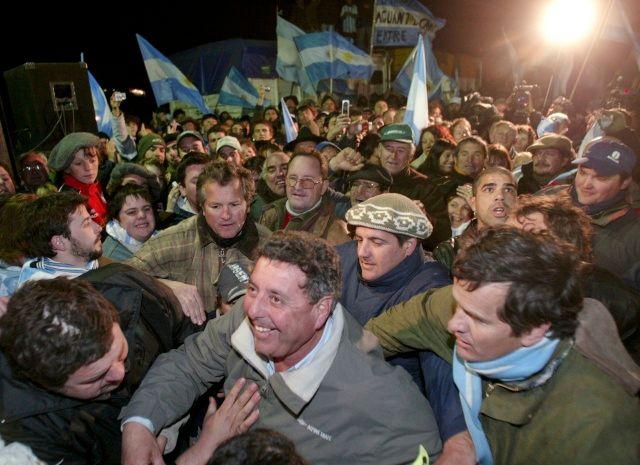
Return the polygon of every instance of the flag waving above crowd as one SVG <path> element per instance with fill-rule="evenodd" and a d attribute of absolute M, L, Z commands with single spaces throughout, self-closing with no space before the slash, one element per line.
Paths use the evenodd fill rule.
<path fill-rule="evenodd" d="M 422 35 L 425 40 L 434 38 L 436 32 L 444 26 L 446 21 L 433 15 L 429 9 L 417 0 L 376 0 L 374 4 L 373 35 L 373 47 L 398 47 L 415 46 L 418 40 L 418 35 Z"/>
<path fill-rule="evenodd" d="M 158 106 L 175 101 L 180 101 L 191 105 L 198 108 L 203 113 L 209 113 L 210 111 L 204 101 L 202 96 L 198 90 L 186 77 L 168 58 L 163 55 L 139 34 L 136 34 L 138 42 L 155 99 Z"/>

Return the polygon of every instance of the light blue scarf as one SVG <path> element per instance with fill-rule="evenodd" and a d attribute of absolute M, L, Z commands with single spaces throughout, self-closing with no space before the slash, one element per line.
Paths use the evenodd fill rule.
<path fill-rule="evenodd" d="M 545 337 L 532 347 L 523 347 L 504 356 L 496 359 L 484 362 L 465 362 L 459 358 L 456 347 L 454 351 L 453 364 L 453 379 L 459 391 L 465 420 L 473 441 L 476 452 L 476 462 L 481 465 L 493 465 L 493 459 L 490 447 L 482 426 L 479 415 L 482 401 L 482 383 L 481 376 L 491 379 L 506 382 L 520 381 L 530 377 L 544 368 L 551 358 L 560 340 Z"/>

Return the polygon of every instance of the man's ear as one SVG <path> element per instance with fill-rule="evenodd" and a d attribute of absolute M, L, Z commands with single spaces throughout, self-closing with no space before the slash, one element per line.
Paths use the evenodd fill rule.
<path fill-rule="evenodd" d="M 64 236 L 60 235 L 55 235 L 51 237 L 50 242 L 51 247 L 53 251 L 57 253 L 58 252 L 67 250 L 66 249 L 66 239 Z"/>
<path fill-rule="evenodd" d="M 412 237 L 408 239 L 403 243 L 403 249 L 406 257 L 410 256 L 414 251 L 418 243 L 418 239 L 413 237 Z"/>
<path fill-rule="evenodd" d="M 178 186 L 179 192 L 182 197 L 186 198 L 186 187 L 181 184 L 178 184 Z"/>
<path fill-rule="evenodd" d="M 468 203 L 472 210 L 475 216 L 476 210 L 476 198 L 477 197 L 473 196 L 468 199 Z"/>
<path fill-rule="evenodd" d="M 328 295 L 321 298 L 313 307 L 312 311 L 314 312 L 315 320 L 315 329 L 317 330 L 322 328 L 326 322 L 333 308 L 334 299 L 332 295 Z"/>
<path fill-rule="evenodd" d="M 524 333 L 521 337 L 521 342 L 524 347 L 529 347 L 534 345 L 540 341 L 550 329 L 551 325 L 550 323 L 545 323 Z"/>

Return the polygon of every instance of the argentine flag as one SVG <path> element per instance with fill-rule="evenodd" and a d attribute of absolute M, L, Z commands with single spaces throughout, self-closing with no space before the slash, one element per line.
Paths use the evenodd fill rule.
<path fill-rule="evenodd" d="M 198 108 L 203 114 L 210 113 L 199 91 L 173 63 L 156 49 L 140 35 L 136 34 L 138 42 L 155 99 L 158 106 L 175 101 L 180 101 Z"/>
<path fill-rule="evenodd" d="M 259 97 L 258 90 L 242 75 L 243 74 L 232 65 L 224 81 L 219 94 L 218 104 L 242 107 L 248 109 L 253 109 L 257 104 Z M 271 105 L 269 101 L 264 99 L 264 107 Z"/>
<path fill-rule="evenodd" d="M 292 117 L 286 104 L 283 97 L 281 99 L 281 113 L 284 125 L 287 142 L 288 143 L 294 140 L 298 137 L 298 132 L 294 124 Z"/>
<path fill-rule="evenodd" d="M 109 104 L 102 89 L 93 75 L 88 70 L 88 75 L 95 115 L 96 123 L 98 131 L 106 134 L 110 137 L 112 137 L 112 115 Z"/>
<path fill-rule="evenodd" d="M 365 52 L 357 48 L 345 38 L 334 31 L 313 33 L 295 37 L 294 41 L 298 49 L 301 61 L 304 66 L 305 70 L 312 82 L 316 83 L 323 79 L 339 78 L 346 79 L 370 79 L 373 72 L 373 65 L 371 57 Z"/>
<path fill-rule="evenodd" d="M 418 146 L 422 129 L 428 126 L 428 106 L 427 85 L 426 66 L 425 53 L 422 36 L 419 34 L 415 52 L 415 59 L 413 69 L 413 75 L 407 101 L 407 106 L 404 118 L 404 122 L 412 127 L 415 145 Z"/>
<path fill-rule="evenodd" d="M 419 44 L 423 44 L 422 52 L 424 57 L 430 57 L 426 62 L 426 73 L 428 94 L 429 98 L 434 98 L 439 97 L 442 93 L 442 85 L 448 78 L 440 68 L 433 53 L 431 42 L 428 38 L 419 40 Z M 416 46 L 403 65 L 392 85 L 394 89 L 403 95 L 408 95 L 414 74 L 414 65 L 418 48 Z"/>
<path fill-rule="evenodd" d="M 303 36 L 305 32 L 293 24 L 285 20 L 278 15 L 276 31 L 277 37 L 277 54 L 276 71 L 281 78 L 288 81 L 298 83 L 304 92 L 314 94 L 316 91 L 305 71 L 302 65 L 298 51 L 293 39 L 298 36 Z"/>

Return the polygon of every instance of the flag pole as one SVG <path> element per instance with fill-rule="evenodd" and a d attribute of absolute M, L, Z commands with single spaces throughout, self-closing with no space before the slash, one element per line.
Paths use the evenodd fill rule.
<path fill-rule="evenodd" d="M 333 80 L 334 68 L 333 64 L 334 58 L 334 36 L 332 35 L 331 34 L 330 39 L 329 50 L 330 56 L 331 76 L 330 74 L 329 93 L 332 97 L 333 95 Z M 331 32 L 333 32 L 333 27 L 331 27 Z"/>
<path fill-rule="evenodd" d="M 558 48 L 556 52 L 554 63 L 548 85 L 543 105 L 542 109 L 545 111 L 550 93 L 555 77 L 557 66 L 559 59 L 560 53 L 560 49 Z"/>
<path fill-rule="evenodd" d="M 596 33 L 592 35 L 592 38 L 586 55 L 583 61 L 579 72 L 569 97 L 569 100 L 573 100 L 574 95 L 576 91 L 578 85 L 581 79 L 587 63 L 594 47 L 595 43 L 600 37 L 605 25 L 609 15 L 611 8 L 613 4 L 614 0 L 609 0 L 604 13 L 601 20 L 598 25 Z"/>

